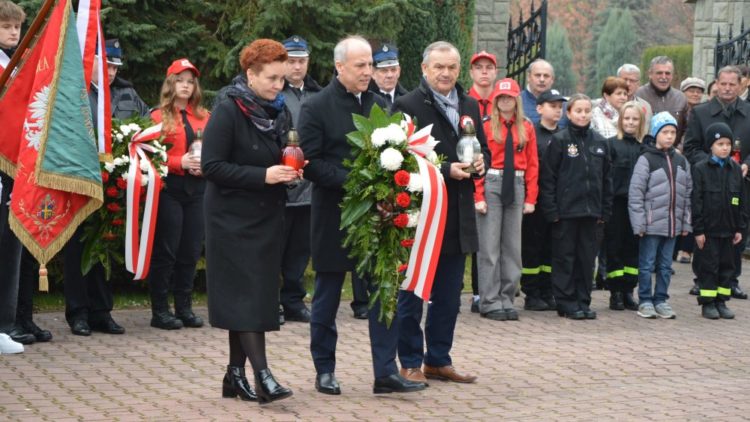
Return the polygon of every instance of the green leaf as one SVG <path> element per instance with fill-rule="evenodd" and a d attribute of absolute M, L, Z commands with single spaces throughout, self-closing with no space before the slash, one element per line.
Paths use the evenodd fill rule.
<path fill-rule="evenodd" d="M 373 180 L 376 177 L 367 169 L 362 169 L 358 172 L 369 181 Z"/>
<path fill-rule="evenodd" d="M 353 120 L 354 125 L 357 130 L 363 133 L 370 134 L 374 131 L 375 127 L 371 121 L 368 118 L 358 114 L 352 114 Z"/>
<path fill-rule="evenodd" d="M 353 206 L 349 207 L 345 207 L 342 211 L 340 228 L 345 229 L 368 212 L 375 202 L 371 200 L 364 200 L 358 203 Z"/>
<path fill-rule="evenodd" d="M 346 135 L 346 136 L 350 143 L 354 145 L 360 149 L 365 149 L 366 142 L 364 137 L 363 136 L 362 132 L 358 131 L 353 131 Z"/>

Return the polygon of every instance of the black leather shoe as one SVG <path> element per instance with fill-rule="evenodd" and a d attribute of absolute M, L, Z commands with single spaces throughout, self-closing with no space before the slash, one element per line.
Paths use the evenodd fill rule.
<path fill-rule="evenodd" d="M 80 336 L 91 336 L 91 330 L 87 321 L 80 319 L 73 321 L 70 326 L 72 334 Z"/>
<path fill-rule="evenodd" d="M 39 327 L 31 320 L 21 321 L 18 325 L 27 333 L 32 334 L 37 342 L 47 342 L 51 340 L 53 336 L 50 331 L 44 330 Z"/>
<path fill-rule="evenodd" d="M 547 302 L 540 298 L 535 296 L 529 296 L 527 295 L 525 299 L 524 310 L 535 311 L 545 311 L 549 309 Z"/>
<path fill-rule="evenodd" d="M 297 311 L 285 311 L 285 321 L 309 323 L 311 319 L 311 315 L 310 310 L 304 307 Z"/>
<path fill-rule="evenodd" d="M 543 299 L 546 303 L 548 307 L 548 309 L 546 310 L 552 311 L 556 310 L 557 306 L 554 296 L 550 295 L 551 296 L 547 296 L 543 297 Z"/>
<path fill-rule="evenodd" d="M 14 342 L 20 343 L 24 345 L 28 345 L 33 344 L 36 340 L 34 335 L 25 331 L 24 329 L 19 326 L 14 326 L 7 334 Z"/>
<path fill-rule="evenodd" d="M 315 388 L 318 392 L 325 394 L 334 395 L 340 395 L 341 391 L 340 387 L 335 377 L 334 373 L 324 373 L 316 375 Z"/>
<path fill-rule="evenodd" d="M 745 293 L 739 286 L 735 286 L 731 288 L 731 297 L 737 299 L 747 299 L 748 297 L 747 293 Z"/>
<path fill-rule="evenodd" d="M 720 318 L 720 315 L 714 302 L 709 302 L 711 303 L 706 303 L 702 305 L 702 317 L 709 319 L 716 320 Z"/>
<path fill-rule="evenodd" d="M 491 311 L 486 313 L 482 313 L 480 314 L 482 318 L 485 318 L 490 319 L 496 321 L 506 321 L 508 318 L 508 316 L 504 309 L 499 309 L 497 310 Z"/>
<path fill-rule="evenodd" d="M 596 319 L 597 315 L 596 312 L 590 309 L 588 309 L 582 311 L 586 319 Z"/>
<path fill-rule="evenodd" d="M 120 335 L 125 333 L 125 329 L 114 321 L 111 316 L 107 315 L 103 320 L 99 321 L 90 322 L 90 326 L 92 331 L 103 332 L 103 333 Z"/>
<path fill-rule="evenodd" d="M 150 322 L 151 327 L 167 330 L 174 330 L 183 328 L 183 322 L 167 311 L 162 311 L 160 312 L 153 312 L 152 315 L 151 324 Z"/>
<path fill-rule="evenodd" d="M 586 319 L 586 316 L 583 311 L 566 312 L 561 310 L 556 311 L 560 317 L 565 317 L 569 319 L 577 320 L 581 320 Z"/>
<path fill-rule="evenodd" d="M 697 296 L 700 294 L 700 290 L 698 285 L 695 285 L 690 289 L 689 294 L 692 295 Z"/>
<path fill-rule="evenodd" d="M 373 394 L 401 393 L 414 392 L 423 390 L 427 387 L 426 383 L 411 381 L 406 379 L 397 373 L 395 373 L 385 377 L 376 378 L 374 382 L 373 389 Z"/>
<path fill-rule="evenodd" d="M 479 306 L 479 299 L 477 298 L 472 297 L 471 300 L 471 308 L 470 306 L 471 313 L 480 313 Z"/>
<path fill-rule="evenodd" d="M 611 294 L 609 304 L 609 308 L 612 310 L 625 310 L 624 298 L 624 294 L 620 291 L 611 291 Z"/>
<path fill-rule="evenodd" d="M 519 316 L 517 311 L 514 309 L 506 309 L 505 311 L 507 318 L 508 321 L 515 321 L 519 320 Z"/>
<path fill-rule="evenodd" d="M 289 389 L 282 386 L 275 380 L 270 370 L 266 368 L 255 373 L 256 394 L 260 405 L 283 399 L 292 396 L 293 392 Z"/>
<path fill-rule="evenodd" d="M 637 302 L 635 300 L 633 296 L 632 292 L 625 292 L 623 295 L 623 300 L 624 306 L 626 310 L 637 311 L 639 306 Z"/>
<path fill-rule="evenodd" d="M 718 299 L 715 303 L 715 307 L 721 319 L 733 319 L 736 317 L 735 316 L 734 312 L 729 309 L 724 301 L 718 301 Z"/>
<path fill-rule="evenodd" d="M 357 319 L 363 320 L 368 319 L 368 311 L 367 307 L 363 307 L 353 311 L 353 316 L 356 320 Z"/>
<path fill-rule="evenodd" d="M 204 322 L 202 318 L 196 315 L 191 311 L 186 311 L 175 314 L 175 317 L 181 321 L 184 327 L 199 328 L 203 326 Z"/>
<path fill-rule="evenodd" d="M 257 395 L 254 389 L 250 386 L 245 374 L 245 368 L 243 367 L 227 366 L 227 370 L 222 383 L 222 397 L 227 398 L 234 398 L 238 396 L 242 401 L 257 401 L 258 399 Z"/>

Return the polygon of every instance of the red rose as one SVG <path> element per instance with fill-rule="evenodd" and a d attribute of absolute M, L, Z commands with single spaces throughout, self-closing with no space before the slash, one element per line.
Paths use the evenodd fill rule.
<path fill-rule="evenodd" d="M 411 199 L 409 194 L 405 192 L 400 192 L 396 197 L 396 204 L 401 207 L 404 208 L 408 207 L 410 205 Z"/>
<path fill-rule="evenodd" d="M 405 239 L 400 242 L 401 246 L 405 247 L 406 248 L 410 248 L 414 245 L 415 241 L 414 239 Z"/>
<path fill-rule="evenodd" d="M 410 175 L 407 171 L 403 170 L 400 170 L 395 173 L 394 178 L 395 183 L 399 186 L 404 187 L 408 185 L 410 179 Z"/>
<path fill-rule="evenodd" d="M 111 223 L 111 225 L 116 226 L 120 226 L 124 225 L 124 221 L 125 220 L 117 218 L 119 219 L 113 219 Z"/>
<path fill-rule="evenodd" d="M 120 208 L 119 204 L 115 203 L 111 203 L 107 204 L 107 209 L 112 212 L 116 212 L 120 211 L 121 208 Z"/>
<path fill-rule="evenodd" d="M 105 171 L 102 171 L 101 174 L 102 181 L 103 183 L 107 183 L 109 180 L 109 172 Z"/>
<path fill-rule="evenodd" d="M 409 219 L 408 215 L 404 213 L 402 213 L 398 215 L 393 219 L 393 223 L 396 227 L 403 228 L 407 226 Z"/>
<path fill-rule="evenodd" d="M 406 264 L 400 264 L 397 270 L 398 273 L 402 273 L 406 271 L 408 269 L 408 265 Z"/>
<path fill-rule="evenodd" d="M 119 189 L 124 190 L 127 188 L 127 181 L 123 178 L 121 177 L 116 180 L 116 185 Z"/>
<path fill-rule="evenodd" d="M 116 198 L 118 195 L 118 191 L 116 187 L 112 186 L 110 186 L 105 190 L 105 194 L 109 197 L 112 198 Z"/>

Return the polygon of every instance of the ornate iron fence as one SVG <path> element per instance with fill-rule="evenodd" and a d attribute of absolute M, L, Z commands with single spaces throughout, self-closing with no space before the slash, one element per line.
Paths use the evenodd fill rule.
<path fill-rule="evenodd" d="M 545 57 L 547 22 L 547 0 L 543 0 L 540 7 L 535 10 L 534 1 L 532 0 L 531 7 L 531 13 L 528 19 L 524 21 L 523 16 L 523 10 L 519 13 L 518 26 L 514 28 L 512 24 L 512 16 L 509 20 L 507 41 L 508 43 L 506 59 L 507 67 L 507 77 L 516 79 L 522 87 L 526 85 L 526 71 L 530 64 L 536 59 Z"/>
<path fill-rule="evenodd" d="M 721 42 L 721 31 L 717 29 L 717 41 L 714 52 L 715 77 L 723 66 L 732 65 L 750 64 L 750 28 L 744 29 L 744 18 L 741 23 L 739 36 L 733 37 L 732 25 L 730 23 L 728 36 L 727 40 Z"/>

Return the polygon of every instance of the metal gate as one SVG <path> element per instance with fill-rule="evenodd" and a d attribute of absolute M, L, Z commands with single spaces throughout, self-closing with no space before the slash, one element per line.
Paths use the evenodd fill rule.
<path fill-rule="evenodd" d="M 547 22 L 547 0 L 543 0 L 540 7 L 535 10 L 534 5 L 534 1 L 532 0 L 531 7 L 531 14 L 528 19 L 524 21 L 523 16 L 523 11 L 520 12 L 518 20 L 518 26 L 514 28 L 512 22 L 512 16 L 509 20 L 508 29 L 508 43 L 506 60 L 507 66 L 507 77 L 515 79 L 522 87 L 526 85 L 526 71 L 530 64 L 536 59 L 545 57 Z"/>
<path fill-rule="evenodd" d="M 730 23 L 729 30 L 728 39 L 722 42 L 720 29 L 717 32 L 717 41 L 714 52 L 715 73 L 714 76 L 717 76 L 719 70 L 723 67 L 729 65 L 746 65 L 750 64 L 750 28 L 744 29 L 744 18 L 741 23 L 740 32 L 736 37 L 733 37 L 732 25 Z"/>

